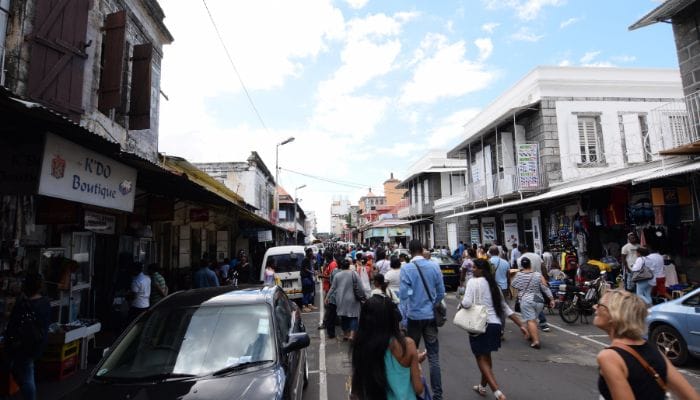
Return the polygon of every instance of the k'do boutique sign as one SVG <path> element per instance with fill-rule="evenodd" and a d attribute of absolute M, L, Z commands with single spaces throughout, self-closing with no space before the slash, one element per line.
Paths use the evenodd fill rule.
<path fill-rule="evenodd" d="M 38 194 L 104 207 L 131 212 L 133 208 L 137 173 L 135 169 L 126 166 L 111 159 L 47 132 L 43 157 Z"/>

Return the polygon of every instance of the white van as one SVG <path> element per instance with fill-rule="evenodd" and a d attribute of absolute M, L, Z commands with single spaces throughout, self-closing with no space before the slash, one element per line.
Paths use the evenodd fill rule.
<path fill-rule="evenodd" d="M 305 256 L 304 246 L 298 245 L 290 245 L 288 246 L 280 246 L 267 249 L 265 253 L 260 271 L 260 281 L 264 281 L 265 270 L 266 266 L 271 264 L 274 268 L 276 281 L 280 283 L 282 288 L 290 299 L 301 299 L 302 295 L 302 285 L 300 273 L 302 262 Z"/>

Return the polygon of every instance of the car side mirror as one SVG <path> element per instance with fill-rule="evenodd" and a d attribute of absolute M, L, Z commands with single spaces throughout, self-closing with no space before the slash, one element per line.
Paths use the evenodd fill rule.
<path fill-rule="evenodd" d="M 289 334 L 288 341 L 284 344 L 282 349 L 285 354 L 302 349 L 310 345 L 310 338 L 307 332 L 302 332 L 300 333 L 295 333 Z"/>

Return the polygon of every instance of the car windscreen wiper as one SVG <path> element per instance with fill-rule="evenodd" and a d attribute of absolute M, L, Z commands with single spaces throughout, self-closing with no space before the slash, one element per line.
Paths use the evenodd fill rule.
<path fill-rule="evenodd" d="M 93 379 L 100 382 L 119 383 L 153 382 L 180 380 L 194 377 L 197 375 L 181 373 L 160 373 L 141 376 L 119 376 L 115 377 L 105 376 L 95 376 Z"/>
<path fill-rule="evenodd" d="M 273 360 L 259 360 L 255 361 L 249 361 L 228 366 L 212 373 L 212 376 L 217 376 L 236 371 L 244 369 L 250 367 L 267 363 L 275 361 Z"/>

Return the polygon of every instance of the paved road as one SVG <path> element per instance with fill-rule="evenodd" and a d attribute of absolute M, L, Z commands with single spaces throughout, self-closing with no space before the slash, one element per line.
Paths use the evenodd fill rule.
<path fill-rule="evenodd" d="M 607 337 L 591 324 L 566 324 L 556 315 L 549 315 L 548 319 L 553 329 L 548 333 L 541 332 L 542 350 L 531 350 L 515 325 L 510 320 L 506 326 L 506 338 L 500 350 L 493 355 L 495 375 L 504 393 L 511 399 L 533 400 L 550 399 L 585 400 L 598 398 L 596 355 L 608 342 Z M 312 343 L 307 352 L 309 358 L 310 382 L 303 399 L 312 400 L 344 400 L 348 398 L 350 368 L 348 343 L 337 340 L 329 340 L 317 329 L 320 312 L 304 314 L 305 323 L 312 338 Z M 449 322 L 440 330 L 440 353 L 444 399 L 481 398 L 469 389 L 480 380 L 480 375 L 468 343 L 468 338 L 464 332 Z M 694 360 L 682 369 L 689 381 L 700 390 L 700 361 Z M 447 300 L 450 322 L 458 302 L 454 293 L 448 293 Z M 426 361 L 424 373 L 428 370 Z"/>

